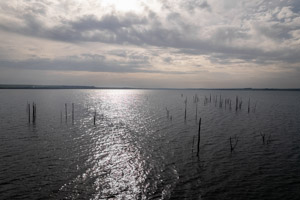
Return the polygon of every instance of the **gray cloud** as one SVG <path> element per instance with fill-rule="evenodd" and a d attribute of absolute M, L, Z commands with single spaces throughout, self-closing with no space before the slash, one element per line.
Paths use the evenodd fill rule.
<path fill-rule="evenodd" d="M 126 14 L 118 16 L 118 15 L 111 14 L 103 16 L 101 19 L 97 19 L 97 17 L 93 15 L 88 15 L 83 17 L 76 21 L 67 22 L 74 30 L 82 32 L 82 31 L 93 30 L 104 30 L 117 31 L 120 29 L 126 28 L 130 28 L 134 26 L 143 25 L 147 24 L 148 21 L 147 18 L 138 16 L 136 14 L 130 13 L 126 13 Z"/>
<path fill-rule="evenodd" d="M 10 6 L 4 2 L 0 3 L 2 15 L 0 15 L 0 31 L 8 33 L 12 33 L 28 37 L 80 46 L 86 45 L 90 43 L 118 47 L 109 49 L 102 54 L 92 50 L 88 53 L 81 52 L 72 56 L 53 56 L 56 58 L 39 58 L 44 56 L 34 55 L 30 52 L 23 56 L 32 55 L 32 58 L 18 60 L 0 59 L 0 68 L 21 68 L 49 70 L 65 70 L 128 73 L 142 72 L 149 73 L 167 73 L 156 69 L 152 60 L 162 61 L 167 65 L 174 64 L 171 54 L 189 57 L 189 56 L 206 58 L 211 64 L 232 66 L 248 63 L 263 66 L 276 64 L 281 67 L 294 66 L 300 62 L 300 48 L 299 44 L 300 38 L 300 4 L 298 0 L 282 1 L 278 0 L 270 1 L 260 1 L 232 0 L 224 1 L 212 0 L 208 1 L 204 0 L 158 0 L 160 7 L 156 10 L 145 4 L 143 12 L 123 12 L 115 10 L 99 10 L 99 13 L 86 11 L 79 14 L 80 6 L 75 7 L 73 1 L 65 1 L 64 5 L 60 4 L 53 8 L 53 3 L 42 1 L 23 2 L 22 6 Z M 156 49 L 165 50 L 165 55 L 150 49 Z M 189 67 L 198 65 L 186 60 L 180 63 L 190 63 Z M 128 46 L 140 49 L 135 52 L 129 50 Z M 5 50 L 3 46 L 0 50 L 5 56 Z M 182 73 L 175 70 L 168 73 Z M 34 47 L 32 52 L 37 52 Z"/>
<path fill-rule="evenodd" d="M 9 68 L 22 69 L 43 70 L 47 70 L 80 71 L 103 72 L 113 72 L 120 73 L 124 72 L 128 73 L 143 72 L 151 72 L 151 69 L 149 69 L 149 63 L 147 59 L 138 57 L 131 57 L 125 62 L 120 62 L 116 60 L 108 60 L 105 56 L 96 54 L 83 54 L 79 55 L 75 55 L 61 58 L 54 59 L 34 58 L 24 60 L 16 61 L 4 60 L 0 60 L 0 67 Z"/>
<path fill-rule="evenodd" d="M 212 57 L 216 54 L 228 55 L 228 58 L 233 58 L 242 59 L 249 56 L 254 58 L 263 55 L 264 59 L 273 59 L 275 54 L 277 59 L 279 49 L 270 53 L 260 47 L 256 47 L 252 45 L 238 46 L 238 40 L 250 41 L 254 37 L 248 28 L 224 24 L 223 26 L 210 27 L 211 32 L 206 39 L 196 36 L 201 32 L 201 28 L 196 29 L 188 22 L 184 22 L 184 20 L 178 12 L 172 12 L 167 16 L 166 21 L 150 11 L 147 15 L 139 16 L 133 13 L 113 13 L 107 14 L 99 18 L 92 14 L 80 17 L 75 20 L 69 20 L 65 19 L 61 21 L 60 25 L 56 25 L 52 27 L 46 27 L 43 22 L 36 16 L 46 12 L 41 8 L 23 16 L 22 17 L 23 22 L 22 26 L 12 26 L 9 24 L 0 24 L 0 29 L 21 34 L 38 37 L 67 42 L 100 42 L 118 44 L 149 45 L 153 46 L 178 48 L 180 52 L 185 53 L 193 52 L 194 53 L 209 55 Z M 297 13 L 282 14 L 281 18 L 276 20 L 274 16 L 280 14 L 285 7 L 281 7 L 283 8 L 273 15 L 272 21 L 250 21 L 258 34 L 265 37 L 274 42 L 282 42 L 293 38 L 291 31 L 299 29 L 299 23 L 292 23 L 295 19 L 299 21 L 300 17 Z M 191 0 L 180 2 L 190 9 L 205 8 L 210 8 L 209 4 L 205 1 Z M 283 57 L 283 61 L 290 59 L 298 61 L 292 53 L 291 55 Z M 283 20 L 288 17 L 291 21 L 288 24 Z M 288 11 L 292 13 L 292 9 L 284 9 Z M 250 13 L 252 17 L 257 13 Z M 166 23 L 172 23 L 169 27 Z M 280 49 L 286 52 L 286 48 Z M 249 58 L 244 61 L 248 62 Z"/>
<path fill-rule="evenodd" d="M 172 63 L 173 59 L 170 57 L 166 57 L 162 59 L 164 60 L 163 61 L 166 63 Z"/>
<path fill-rule="evenodd" d="M 2 59 L 0 62 L 0 68 L 4 69 L 7 68 L 11 69 L 34 70 L 71 71 L 78 71 L 101 72 L 126 73 L 151 73 L 174 74 L 182 74 L 195 73 L 193 72 L 167 71 L 154 70 L 149 63 L 149 58 L 146 56 L 142 56 L 134 55 L 134 53 L 131 53 L 126 56 L 126 60 L 121 61 L 115 60 L 108 60 L 105 56 L 96 54 L 85 54 L 69 56 L 56 59 L 34 58 L 23 60 L 19 60 L 15 61 Z"/>
<path fill-rule="evenodd" d="M 208 2 L 204 0 L 205 1 L 201 0 L 187 0 L 182 2 L 182 6 L 188 10 L 189 12 L 193 12 L 198 9 L 201 8 L 199 9 L 204 9 L 208 11 L 211 11 L 211 7 L 208 3 Z"/>

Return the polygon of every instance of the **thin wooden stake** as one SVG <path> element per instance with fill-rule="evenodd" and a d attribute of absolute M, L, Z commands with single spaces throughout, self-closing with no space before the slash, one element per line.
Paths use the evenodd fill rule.
<path fill-rule="evenodd" d="M 96 120 L 96 111 L 95 109 L 94 116 L 94 120 L 93 121 L 95 126 Z"/>
<path fill-rule="evenodd" d="M 28 103 L 27 107 L 28 105 L 28 121 L 30 124 L 30 104 Z"/>
<path fill-rule="evenodd" d="M 236 96 L 236 112 L 238 109 L 238 96 Z"/>
<path fill-rule="evenodd" d="M 36 113 L 37 107 L 35 103 L 35 111 L 34 109 L 35 115 L 35 120 L 36 122 L 36 117 L 37 117 Z"/>
<path fill-rule="evenodd" d="M 200 146 L 200 137 L 201 123 L 201 119 L 200 117 L 199 123 L 198 136 L 198 142 L 197 151 L 197 155 L 199 158 Z"/>
<path fill-rule="evenodd" d="M 249 97 L 248 106 L 248 114 L 250 111 L 250 99 Z"/>
<path fill-rule="evenodd" d="M 265 133 L 264 135 L 261 131 L 260 134 L 262 138 L 263 144 L 265 144 Z"/>
<path fill-rule="evenodd" d="M 187 106 L 187 98 L 186 96 L 185 103 L 185 115 L 184 119 L 186 120 L 186 116 L 187 110 L 186 112 Z"/>
<path fill-rule="evenodd" d="M 230 142 L 230 146 L 231 152 L 234 150 L 237 145 L 238 141 L 238 139 L 236 135 L 234 139 L 235 139 L 235 144 L 233 145 L 232 139 L 231 136 L 229 140 Z"/>
<path fill-rule="evenodd" d="M 32 108 L 32 122 L 35 123 L 36 117 L 36 106 L 34 102 L 33 101 Z"/>
<path fill-rule="evenodd" d="M 72 103 L 72 124 L 74 124 L 74 103 Z"/>
<path fill-rule="evenodd" d="M 65 103 L 65 118 L 67 124 L 67 103 Z"/>

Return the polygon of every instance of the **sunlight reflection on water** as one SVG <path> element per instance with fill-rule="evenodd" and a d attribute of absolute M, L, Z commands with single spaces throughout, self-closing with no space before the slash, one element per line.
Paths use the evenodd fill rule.
<path fill-rule="evenodd" d="M 145 133 L 137 133 L 140 131 L 136 128 L 144 128 L 138 125 L 148 122 L 143 121 L 142 115 L 143 111 L 138 109 L 143 109 L 144 99 L 144 91 L 138 91 L 134 90 L 129 92 L 122 90 L 109 90 L 105 91 L 93 92 L 89 94 L 87 98 L 89 102 L 87 106 L 90 110 L 85 115 L 90 115 L 95 109 L 99 117 L 96 126 L 92 128 L 86 128 L 91 121 L 91 117 L 81 119 L 82 128 L 87 134 L 92 135 L 91 142 L 89 149 L 89 157 L 84 165 L 88 168 L 73 181 L 75 185 L 89 181 L 92 181 L 92 186 L 95 191 L 95 195 L 91 198 L 96 199 L 114 198 L 121 199 L 146 199 L 151 191 L 151 186 L 156 185 L 155 181 L 159 181 L 159 178 L 155 179 L 150 182 L 147 180 L 151 174 L 155 167 L 147 162 L 149 156 L 141 153 L 143 143 L 138 136 Z M 156 192 L 153 189 L 152 193 Z"/>

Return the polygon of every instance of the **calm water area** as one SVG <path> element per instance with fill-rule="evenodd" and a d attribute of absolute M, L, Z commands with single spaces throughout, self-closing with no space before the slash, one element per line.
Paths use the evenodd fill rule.
<path fill-rule="evenodd" d="M 300 92 L 294 91 L 217 90 L 65 90 L 19 90 L 0 90 L 0 199 L 179 199 L 256 199 L 300 199 Z M 30 103 L 32 113 L 32 102 L 36 103 L 36 122 L 32 123 L 32 115 L 29 123 L 27 103 Z M 199 156 L 197 156 L 198 124 L 201 116 L 201 135 Z M 236 96 L 242 106 L 236 110 Z M 231 152 L 230 137 L 235 148 Z M 72 120 L 72 103 L 74 103 L 74 114 Z M 185 99 L 186 101 L 186 120 L 185 117 Z M 248 102 L 250 98 L 249 111 L 248 113 Z"/>

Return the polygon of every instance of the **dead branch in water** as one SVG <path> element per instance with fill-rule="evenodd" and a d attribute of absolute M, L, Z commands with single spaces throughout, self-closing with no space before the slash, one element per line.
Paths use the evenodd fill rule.
<path fill-rule="evenodd" d="M 230 141 L 230 146 L 231 152 L 236 148 L 238 141 L 238 136 L 237 138 L 236 134 L 234 138 L 230 137 L 229 139 Z M 234 143 L 233 141 L 234 139 Z"/>

